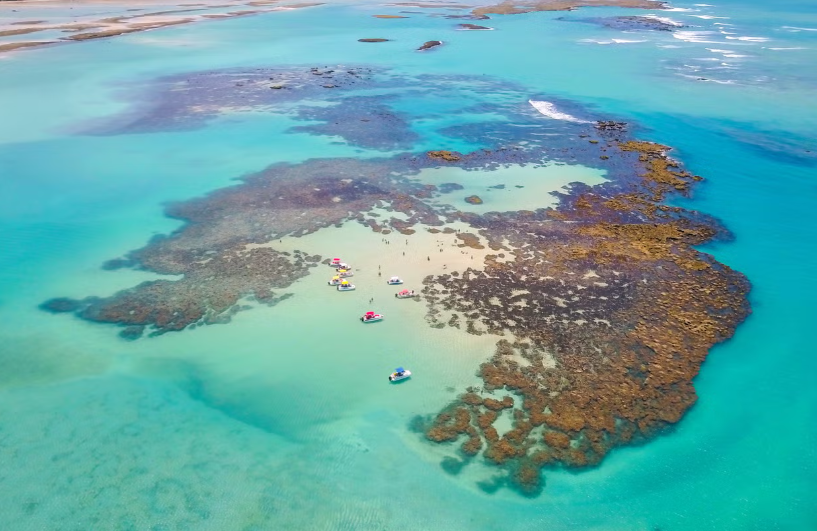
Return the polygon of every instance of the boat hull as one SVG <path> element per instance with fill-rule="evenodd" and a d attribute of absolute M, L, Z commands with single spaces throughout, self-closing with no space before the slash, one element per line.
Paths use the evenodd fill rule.
<path fill-rule="evenodd" d="M 389 381 L 392 382 L 397 382 L 405 380 L 410 378 L 411 377 L 411 373 L 410 371 L 406 371 L 401 375 L 391 374 L 389 377 Z"/>

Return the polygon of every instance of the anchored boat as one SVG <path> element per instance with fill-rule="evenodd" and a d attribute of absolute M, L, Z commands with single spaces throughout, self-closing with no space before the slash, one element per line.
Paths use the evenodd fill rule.
<path fill-rule="evenodd" d="M 404 289 L 397 293 L 395 295 L 396 298 L 411 298 L 416 296 L 417 295 L 415 291 L 413 290 Z"/>
<path fill-rule="evenodd" d="M 342 280 L 341 282 L 342 283 L 337 286 L 337 290 L 340 291 L 351 291 L 355 289 L 355 285 L 350 283 L 346 280 Z"/>
<path fill-rule="evenodd" d="M 354 276 L 353 272 L 347 269 L 339 269 L 337 270 L 338 276 L 339 276 L 343 278 L 348 277 Z"/>
<path fill-rule="evenodd" d="M 401 367 L 398 367 L 389 377 L 389 381 L 394 382 L 404 380 L 410 378 L 412 372 L 408 370 Z"/>
<path fill-rule="evenodd" d="M 336 274 L 329 282 L 328 280 L 328 285 L 332 286 L 336 286 L 340 285 L 342 281 L 340 277 Z"/>
<path fill-rule="evenodd" d="M 383 316 L 372 311 L 368 311 L 360 318 L 362 322 L 367 323 L 377 322 L 383 320 Z"/>
<path fill-rule="evenodd" d="M 342 263 L 340 258 L 333 258 L 330 263 L 331 266 L 336 267 L 340 265 Z"/>
<path fill-rule="evenodd" d="M 403 280 L 396 276 L 390 278 L 387 282 L 387 284 L 392 285 L 398 285 L 403 284 Z"/>

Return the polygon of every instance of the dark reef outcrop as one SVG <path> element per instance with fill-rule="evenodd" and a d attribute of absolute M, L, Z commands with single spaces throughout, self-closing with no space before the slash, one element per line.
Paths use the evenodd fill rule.
<path fill-rule="evenodd" d="M 674 31 L 686 27 L 682 24 L 673 22 L 668 19 L 650 16 L 617 16 L 615 17 L 568 18 L 560 18 L 559 20 L 567 22 L 577 22 L 593 24 L 611 29 L 623 31 Z"/>
<path fill-rule="evenodd" d="M 428 41 L 421 45 L 417 50 L 419 51 L 423 51 L 431 49 L 439 46 L 443 44 L 443 42 L 438 40 L 431 40 L 433 41 Z"/>

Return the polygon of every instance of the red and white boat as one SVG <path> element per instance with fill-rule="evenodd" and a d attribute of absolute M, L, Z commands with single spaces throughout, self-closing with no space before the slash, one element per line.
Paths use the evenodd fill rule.
<path fill-rule="evenodd" d="M 411 298 L 417 296 L 417 293 L 413 290 L 404 289 L 397 293 L 395 295 L 396 298 Z"/>
<path fill-rule="evenodd" d="M 372 311 L 367 312 L 360 318 L 362 322 L 367 323 L 377 322 L 383 320 L 383 316 Z"/>

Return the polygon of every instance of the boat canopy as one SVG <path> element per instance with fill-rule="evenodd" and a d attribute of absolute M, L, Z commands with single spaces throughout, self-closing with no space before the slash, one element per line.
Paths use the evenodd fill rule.
<path fill-rule="evenodd" d="M 406 370 L 402 367 L 399 367 L 395 369 L 395 372 L 400 373 L 406 372 L 404 371 Z"/>
<path fill-rule="evenodd" d="M 408 294 L 409 292 L 409 290 L 408 289 L 404 289 L 399 292 L 402 295 Z"/>
<path fill-rule="evenodd" d="M 345 284 L 349 284 L 349 281 L 348 280 L 344 280 L 343 279 L 342 284 L 347 285 Z"/>
<path fill-rule="evenodd" d="M 375 314 L 375 312 L 371 311 L 367 311 L 366 314 L 366 316 L 374 316 Z"/>

